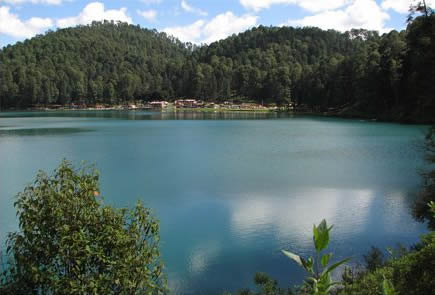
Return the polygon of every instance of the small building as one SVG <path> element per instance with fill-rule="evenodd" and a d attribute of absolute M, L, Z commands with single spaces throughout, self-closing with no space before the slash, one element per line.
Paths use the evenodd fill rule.
<path fill-rule="evenodd" d="M 100 110 L 100 109 L 104 109 L 107 107 L 105 105 L 101 104 L 96 104 L 95 107 L 95 109 Z"/>
<path fill-rule="evenodd" d="M 162 109 L 167 107 L 168 106 L 168 102 L 166 101 L 153 101 L 149 103 L 152 108 L 157 108 Z"/>
<path fill-rule="evenodd" d="M 180 99 L 175 101 L 175 105 L 176 107 L 185 108 L 193 108 L 198 107 L 198 101 L 194 99 Z"/>
<path fill-rule="evenodd" d="M 203 105 L 205 106 L 203 107 L 207 108 L 211 108 L 215 109 L 219 108 L 219 105 L 214 103 L 207 103 Z"/>

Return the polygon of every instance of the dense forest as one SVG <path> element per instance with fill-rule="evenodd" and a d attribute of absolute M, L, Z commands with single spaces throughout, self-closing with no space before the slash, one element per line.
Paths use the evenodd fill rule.
<path fill-rule="evenodd" d="M 28 107 L 37 104 L 101 103 L 114 104 L 132 100 L 175 99 L 185 97 L 213 101 L 255 101 L 259 103 L 285 105 L 291 102 L 319 111 L 338 109 L 350 114 L 405 121 L 431 122 L 435 121 L 435 15 L 429 13 L 418 17 L 408 23 L 407 29 L 400 32 L 394 31 L 381 35 L 377 32 L 359 29 L 343 33 L 332 30 L 327 31 L 312 27 L 301 28 L 260 26 L 209 45 L 198 46 L 180 41 L 163 33 L 123 23 L 106 22 L 95 22 L 90 25 L 51 31 L 0 50 L 0 109 Z"/>

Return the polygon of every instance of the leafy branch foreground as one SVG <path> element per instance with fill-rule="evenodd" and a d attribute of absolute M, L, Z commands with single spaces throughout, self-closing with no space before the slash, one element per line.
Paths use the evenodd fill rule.
<path fill-rule="evenodd" d="M 307 271 L 311 275 L 307 280 L 307 287 L 312 291 L 311 293 L 315 295 L 328 295 L 333 286 L 340 284 L 340 282 L 333 282 L 331 278 L 331 272 L 351 259 L 347 258 L 328 266 L 329 261 L 333 254 L 331 253 L 321 255 L 321 252 L 327 248 L 329 244 L 329 234 L 333 226 L 328 227 L 325 219 L 318 226 L 314 225 L 313 228 L 313 237 L 316 254 L 316 258 L 310 257 L 305 260 L 304 258 L 285 250 L 281 250 L 286 256 L 295 261 Z M 322 271 L 319 262 L 323 268 Z"/>
<path fill-rule="evenodd" d="M 0 288 L 0 294 L 159 294 L 166 291 L 166 282 L 159 250 L 159 224 L 150 211 L 138 203 L 134 209 L 117 209 L 104 205 L 99 194 L 99 176 L 97 171 L 91 167 L 87 167 L 75 170 L 70 162 L 64 160 L 51 176 L 39 171 L 35 183 L 26 187 L 24 192 L 18 194 L 15 205 L 19 219 L 20 231 L 8 235 L 7 247 L 8 267 L 3 273 Z"/>

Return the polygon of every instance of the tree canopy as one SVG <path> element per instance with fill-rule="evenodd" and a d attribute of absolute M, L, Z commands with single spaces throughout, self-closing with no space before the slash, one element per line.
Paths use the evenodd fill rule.
<path fill-rule="evenodd" d="M 285 104 L 290 101 L 318 110 L 324 110 L 347 107 L 351 110 L 377 117 L 395 116 L 405 120 L 433 121 L 435 117 L 434 87 L 435 53 L 435 17 L 431 9 L 429 14 L 417 17 L 401 32 L 393 31 L 379 36 L 379 32 L 356 29 L 344 33 L 311 27 L 300 28 L 260 26 L 209 45 L 197 46 L 179 41 L 163 33 L 123 23 L 106 22 L 95 22 L 90 25 L 58 30 L 0 49 L 0 107 L 25 107 L 36 104 L 65 104 L 73 102 L 90 104 L 101 103 L 113 104 L 131 100 L 171 99 L 189 97 L 212 101 L 234 100 L 266 103 Z"/>
<path fill-rule="evenodd" d="M 27 186 L 17 197 L 16 205 L 20 230 L 9 235 L 7 251 L 10 262 L 0 282 L 0 293 L 5 294 L 161 294 L 166 290 L 166 282 L 159 250 L 159 224 L 148 209 L 144 208 L 140 203 L 133 209 L 116 209 L 103 204 L 99 192 L 99 177 L 96 170 L 84 167 L 76 171 L 71 163 L 64 160 L 51 176 L 43 172 L 38 174 L 34 184 Z"/>

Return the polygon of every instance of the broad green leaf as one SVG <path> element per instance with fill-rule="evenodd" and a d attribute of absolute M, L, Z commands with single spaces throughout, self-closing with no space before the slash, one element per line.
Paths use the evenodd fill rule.
<path fill-rule="evenodd" d="M 286 255 L 289 258 L 293 260 L 301 266 L 307 271 L 311 273 L 313 273 L 313 262 L 311 257 L 306 260 L 302 257 L 291 252 L 285 250 L 281 250 L 285 256 Z"/>
<path fill-rule="evenodd" d="M 331 259 L 332 253 L 328 253 L 330 254 L 326 254 L 321 257 L 321 263 L 323 267 L 326 267 L 327 263 L 328 264 L 330 257 Z"/>
<path fill-rule="evenodd" d="M 305 263 L 303 263 L 301 257 L 291 252 L 285 250 L 281 250 L 284 255 L 298 263 L 299 265 L 305 268 Z"/>
<path fill-rule="evenodd" d="M 336 263 L 335 263 L 328 267 L 324 269 L 324 272 L 323 270 L 322 274 L 326 273 L 330 273 L 331 272 L 338 267 L 343 264 L 350 260 L 350 258 L 345 258 L 347 259 L 344 259 Z"/>
<path fill-rule="evenodd" d="M 323 250 L 328 246 L 329 242 L 329 232 L 332 227 L 328 228 L 327 224 L 325 219 L 323 219 L 320 224 L 316 227 L 314 224 L 313 229 L 313 237 L 316 251 L 319 252 Z"/>
<path fill-rule="evenodd" d="M 313 226 L 313 237 L 314 241 L 318 239 L 318 229 L 316 225 L 314 223 Z"/>

